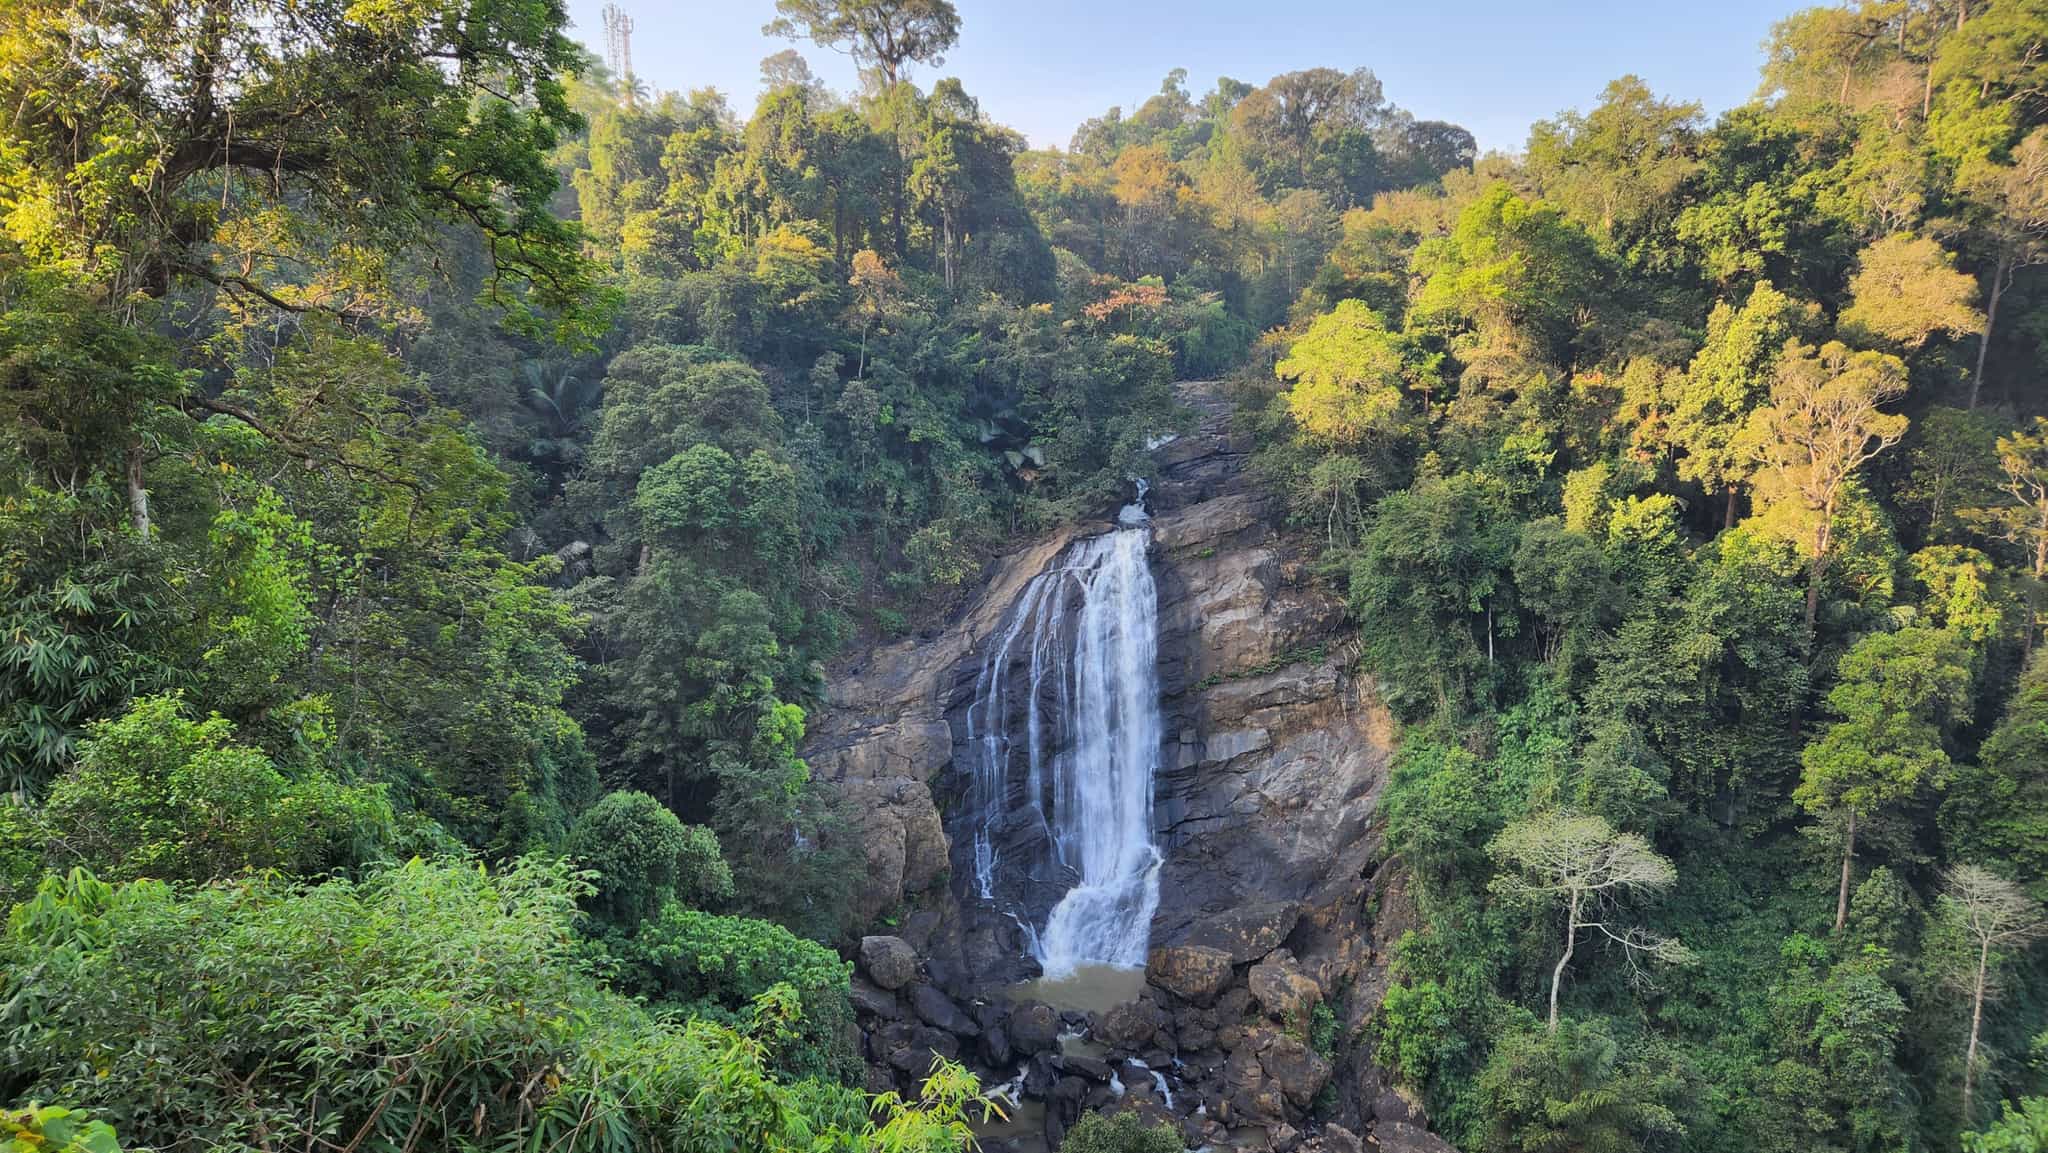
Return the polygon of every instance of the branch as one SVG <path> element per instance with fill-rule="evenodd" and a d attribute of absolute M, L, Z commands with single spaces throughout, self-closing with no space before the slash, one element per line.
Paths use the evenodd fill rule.
<path fill-rule="evenodd" d="M 178 403 L 184 411 L 195 408 L 208 413 L 228 416 L 246 425 L 281 450 L 311 466 L 333 465 L 354 478 L 363 475 L 404 488 L 423 498 L 426 492 L 417 480 L 375 466 L 350 461 L 330 451 L 317 451 L 305 442 L 272 426 L 251 410 L 216 399 L 199 396 L 187 396 Z"/>

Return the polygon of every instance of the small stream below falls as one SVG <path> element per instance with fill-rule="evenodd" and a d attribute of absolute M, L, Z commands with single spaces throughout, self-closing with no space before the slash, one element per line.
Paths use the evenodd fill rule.
<path fill-rule="evenodd" d="M 1055 564 L 1029 582 L 985 655 L 966 723 L 974 756 L 969 803 L 979 819 L 974 832 L 972 893 L 1020 925 L 1045 976 L 1058 981 L 1090 966 L 1142 967 L 1159 895 L 1160 852 L 1152 836 L 1153 784 L 1162 738 L 1157 661 L 1157 592 L 1147 557 L 1151 533 L 1142 481 L 1135 502 L 1122 508 L 1115 530 L 1074 542 Z M 1040 921 L 1027 893 L 1060 893 Z"/>

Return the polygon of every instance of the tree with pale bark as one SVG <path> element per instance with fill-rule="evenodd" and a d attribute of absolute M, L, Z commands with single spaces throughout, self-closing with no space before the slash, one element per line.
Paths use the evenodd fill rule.
<path fill-rule="evenodd" d="M 1558 1001 L 1562 979 L 1575 955 L 1580 933 L 1593 929 L 1619 948 L 1633 975 L 1641 975 L 1640 962 L 1687 964 L 1693 955 L 1679 941 L 1636 926 L 1613 923 L 1608 916 L 1627 901 L 1670 888 L 1678 879 L 1674 866 L 1638 834 L 1620 832 L 1602 817 L 1555 812 L 1536 815 L 1507 826 L 1488 846 L 1488 853 L 1504 870 L 1492 884 L 1501 895 L 1566 907 L 1566 923 L 1562 952 L 1551 973 L 1548 1006 L 1548 1029 L 1554 1033 L 1559 1022 Z"/>
<path fill-rule="evenodd" d="M 2019 950 L 2048 933 L 2048 913 L 2017 884 L 1977 865 L 1965 864 L 1950 869 L 1940 904 L 1940 916 L 1968 947 L 1950 959 L 1943 975 L 1945 983 L 1970 998 L 1971 1014 L 1963 1074 L 1962 1113 L 1966 1124 L 1970 1121 L 1979 1056 L 1984 1005 L 2001 995 L 2000 970 Z"/>
<path fill-rule="evenodd" d="M 1989 257 L 1986 299 L 1974 372 L 1971 376 L 1967 407 L 1975 409 L 1980 398 L 1988 351 L 2002 301 L 2020 270 L 2048 262 L 2048 127 L 2035 129 L 2013 151 L 2011 164 L 1985 166 L 1971 179 L 1968 196 L 1978 218 L 1977 238 Z"/>

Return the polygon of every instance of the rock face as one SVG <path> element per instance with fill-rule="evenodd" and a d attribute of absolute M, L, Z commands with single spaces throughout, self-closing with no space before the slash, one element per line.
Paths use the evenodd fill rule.
<path fill-rule="evenodd" d="M 1267 1126 L 1278 1147 L 1300 1141 L 1297 1127 L 1335 1119 L 1362 1131 L 1383 1081 L 1365 1056 L 1319 1052 L 1306 1043 L 1309 1014 L 1330 997 L 1343 1036 L 1359 1034 L 1386 985 L 1368 894 L 1385 889 L 1374 810 L 1393 747 L 1393 725 L 1368 679 L 1357 675 L 1340 602 L 1310 581 L 1307 547 L 1280 531 L 1283 509 L 1243 474 L 1246 448 L 1231 436 L 1228 407 L 1206 386 L 1182 386 L 1184 399 L 1204 412 L 1200 429 L 1160 447 L 1150 501 L 1163 729 L 1153 800 L 1154 836 L 1164 854 L 1144 997 L 1086 1021 L 1086 1032 L 1125 1068 L 1126 1106 L 1168 1109 L 1144 1069 L 1168 1069 L 1173 1114 L 1193 1138 L 1218 1123 Z M 872 651 L 829 676 L 828 706 L 814 716 L 805 754 L 815 774 L 848 801 L 869 866 L 856 911 L 866 922 L 901 913 L 902 937 L 862 941 L 863 1008 L 872 1081 L 953 1050 L 1024 1063 L 1024 1095 L 1048 1102 L 1048 1132 L 1073 1120 L 1073 1101 L 1107 1091 L 1063 1057 L 1059 1036 L 1085 1023 L 1028 1001 L 983 1014 L 995 988 L 1034 973 L 1030 937 L 1064 889 L 1045 884 L 986 902 L 977 891 L 972 846 L 983 816 L 964 800 L 981 747 L 969 720 L 982 670 L 1023 591 L 1080 537 L 1108 529 L 1107 521 L 1054 533 L 996 564 L 985 586 L 939 631 Z M 1043 849 L 1042 822 L 991 826 L 998 861 Z"/>

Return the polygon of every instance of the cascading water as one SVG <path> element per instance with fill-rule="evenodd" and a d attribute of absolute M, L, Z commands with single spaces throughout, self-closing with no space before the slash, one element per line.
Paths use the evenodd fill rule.
<path fill-rule="evenodd" d="M 978 748 L 970 801 L 980 812 L 973 845 L 974 885 L 982 900 L 998 899 L 998 835 L 1019 815 L 1034 823 L 1048 846 L 1050 868 L 1071 882 L 1040 928 L 1023 923 L 1044 973 L 1058 978 L 1088 964 L 1134 967 L 1144 964 L 1162 857 L 1152 839 L 1152 788 L 1162 736 L 1157 669 L 1157 595 L 1146 556 L 1150 533 L 1141 481 L 1137 502 L 1122 509 L 1117 530 L 1074 543 L 1059 563 L 1030 582 L 985 659 L 967 719 L 970 743 Z M 1026 669 L 1021 751 L 1012 744 L 1013 667 Z"/>

